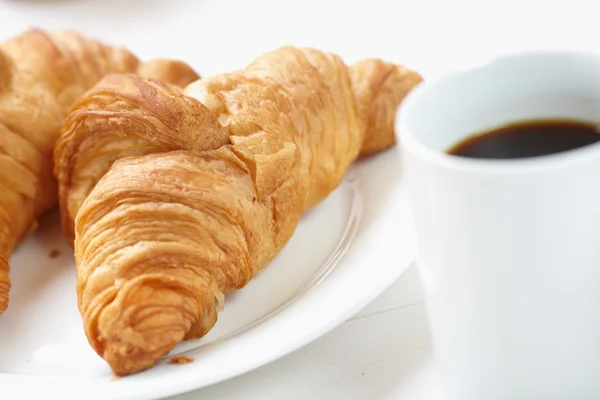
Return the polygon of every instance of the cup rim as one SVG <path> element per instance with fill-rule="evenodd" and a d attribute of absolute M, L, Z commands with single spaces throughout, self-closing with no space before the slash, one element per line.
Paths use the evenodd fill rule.
<path fill-rule="evenodd" d="M 600 59 L 600 52 L 595 52 L 579 50 L 568 50 L 554 49 L 552 50 L 537 50 L 510 52 L 475 63 L 462 66 L 433 79 L 425 79 L 409 92 L 400 105 L 395 120 L 395 129 L 398 145 L 402 151 L 408 151 L 424 161 L 442 168 L 458 171 L 478 173 L 511 174 L 521 174 L 559 169 L 589 161 L 597 156 L 600 160 L 600 141 L 595 143 L 578 148 L 557 153 L 527 158 L 509 159 L 481 159 L 460 157 L 429 148 L 413 135 L 407 125 L 408 116 L 415 108 L 429 89 L 447 80 L 452 79 L 460 75 L 491 67 L 498 63 L 520 58 L 531 58 L 552 56 L 565 57 L 596 57 Z"/>

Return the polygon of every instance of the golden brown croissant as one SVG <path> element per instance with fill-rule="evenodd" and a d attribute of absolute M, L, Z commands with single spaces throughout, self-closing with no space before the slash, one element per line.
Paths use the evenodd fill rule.
<path fill-rule="evenodd" d="M 14 248 L 35 226 L 37 217 L 57 203 L 56 182 L 52 172 L 52 152 L 54 144 L 59 135 L 64 116 L 76 99 L 108 73 L 138 72 L 144 77 L 162 79 L 184 86 L 200 77 L 191 68 L 181 62 L 158 59 L 142 65 L 133 54 L 121 48 L 110 47 L 67 30 L 48 34 L 40 30 L 35 29 L 0 44 L 0 193 L 0 298 L 0 314 L 7 308 L 10 283 L 8 276 L 8 260 Z"/>
<path fill-rule="evenodd" d="M 260 57 L 243 70 L 197 81 L 185 88 L 185 95 L 170 87 L 130 75 L 112 75 L 105 78 L 78 102 L 66 120 L 64 131 L 55 148 L 55 171 L 59 181 L 59 199 L 66 234 L 75 236 L 79 305 L 89 343 L 119 376 L 150 368 L 181 340 L 202 337 L 213 327 L 225 293 L 245 286 L 278 252 L 291 237 L 303 212 L 320 201 L 340 183 L 348 166 L 360 155 L 384 149 L 394 143 L 394 112 L 403 98 L 422 78 L 404 67 L 370 59 L 348 67 L 337 56 L 314 50 L 285 47 Z"/>

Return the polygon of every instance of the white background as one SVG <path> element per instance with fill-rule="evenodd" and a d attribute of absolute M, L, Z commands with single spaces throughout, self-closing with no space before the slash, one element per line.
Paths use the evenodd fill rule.
<path fill-rule="evenodd" d="M 31 27 L 51 28 L 71 28 L 110 43 L 127 46 L 142 58 L 161 57 L 179 58 L 190 63 L 204 76 L 242 67 L 260 53 L 285 44 L 314 47 L 336 52 L 349 61 L 371 56 L 406 64 L 420 71 L 427 79 L 461 65 L 480 61 L 501 53 L 534 48 L 575 48 L 600 51 L 600 22 L 594 1 L 484 1 L 447 0 L 351 1 L 258 1 L 150 0 L 146 1 L 86 0 L 0 0 L 0 41 Z M 436 400 L 443 399 L 432 359 L 422 295 L 415 269 L 411 267 L 403 277 L 371 305 L 330 333 L 302 349 L 271 364 L 232 380 L 175 398 L 179 400 L 204 399 L 323 399 L 344 398 L 349 400 L 378 399 Z M 390 246 L 402 246 L 389 237 Z"/>

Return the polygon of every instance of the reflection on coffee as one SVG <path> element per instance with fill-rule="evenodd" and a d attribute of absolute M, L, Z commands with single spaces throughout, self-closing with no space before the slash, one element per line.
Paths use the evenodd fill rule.
<path fill-rule="evenodd" d="M 463 140 L 448 150 L 448 154 L 472 158 L 495 159 L 509 159 L 535 157 L 567 151 L 581 147 L 600 141 L 600 125 L 592 123 L 572 120 L 558 119 L 526 121 L 507 125 L 471 136 Z"/>

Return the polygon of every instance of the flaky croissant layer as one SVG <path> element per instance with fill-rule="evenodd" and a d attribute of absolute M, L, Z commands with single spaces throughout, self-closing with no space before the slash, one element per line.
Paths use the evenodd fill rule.
<path fill-rule="evenodd" d="M 159 59 L 143 63 L 125 49 L 108 46 L 69 31 L 49 33 L 34 29 L 0 44 L 0 193 L 0 299 L 0 314 L 4 311 L 8 304 L 10 285 L 8 260 L 14 248 L 35 226 L 37 217 L 57 203 L 57 192 L 56 181 L 52 173 L 53 168 L 52 153 L 55 142 L 59 135 L 64 116 L 75 100 L 107 74 L 136 72 L 145 77 L 159 79 L 184 86 L 200 77 L 188 66 L 180 62 Z"/>
<path fill-rule="evenodd" d="M 151 367 L 181 340 L 202 337 L 214 326 L 225 293 L 245 286 L 281 249 L 291 237 L 303 212 L 322 200 L 339 185 L 347 168 L 361 154 L 371 154 L 394 144 L 394 113 L 404 97 L 422 78 L 414 71 L 378 60 L 365 60 L 348 67 L 335 55 L 314 50 L 285 47 L 261 56 L 243 70 L 196 81 L 185 88 L 184 92 L 130 75 L 110 75 L 81 98 L 69 116 L 55 150 L 55 171 L 59 181 L 60 204 L 65 231 L 74 238 L 77 267 L 79 307 L 90 344 L 118 375 L 126 375 Z"/>

